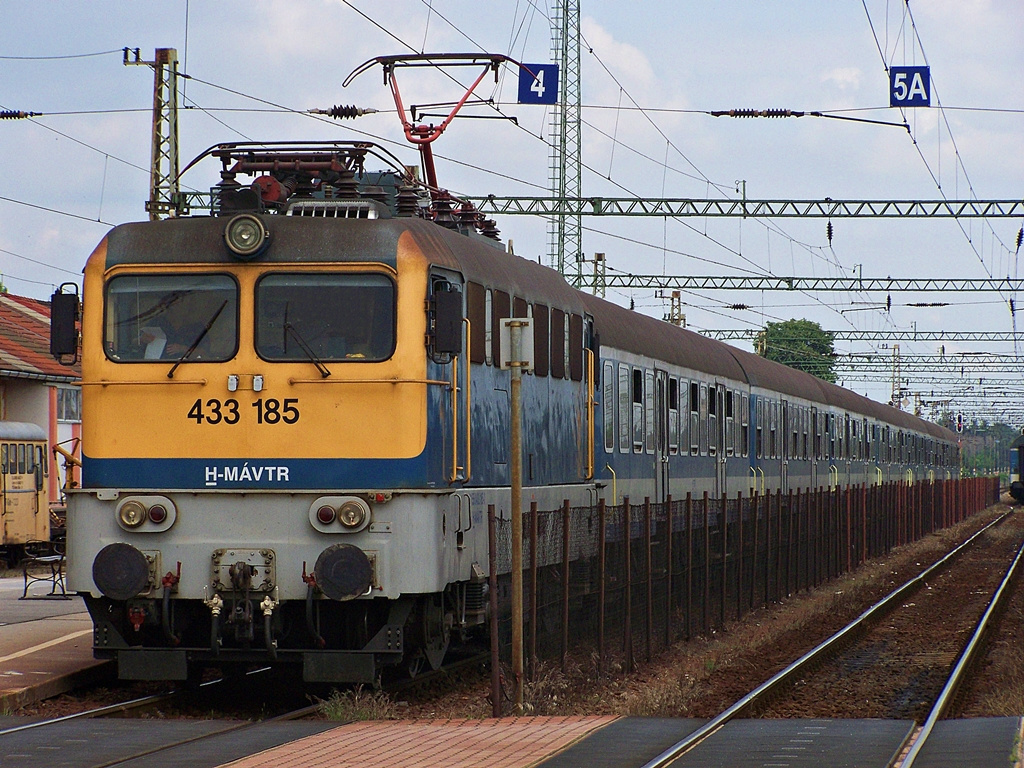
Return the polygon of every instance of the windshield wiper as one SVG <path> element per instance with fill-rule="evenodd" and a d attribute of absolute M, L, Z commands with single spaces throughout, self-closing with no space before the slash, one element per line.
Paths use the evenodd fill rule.
<path fill-rule="evenodd" d="M 283 329 L 286 334 L 291 334 L 307 357 L 316 367 L 324 379 L 331 375 L 330 371 L 317 356 L 291 323 L 286 321 L 283 325 Z"/>
<path fill-rule="evenodd" d="M 192 354 L 205 337 L 222 312 L 228 304 L 228 300 L 225 300 L 212 316 L 197 337 L 177 361 L 173 365 L 167 374 L 167 378 L 173 378 L 174 373 L 179 366 Z"/>

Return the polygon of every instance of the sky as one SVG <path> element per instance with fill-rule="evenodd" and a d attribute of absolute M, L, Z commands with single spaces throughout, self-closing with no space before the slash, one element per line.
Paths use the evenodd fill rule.
<path fill-rule="evenodd" d="M 698 198 L 801 199 L 1024 200 L 1024 4 L 1010 0 L 932 0 L 907 6 L 897 0 L 792 0 L 785 2 L 662 0 L 580 0 L 583 196 Z M 500 53 L 530 64 L 550 62 L 550 4 L 537 0 L 245 0 L 64 1 L 2 0 L 0 4 L 0 109 L 41 113 L 31 120 L 0 120 L 0 274 L 8 292 L 45 299 L 62 281 L 79 282 L 88 254 L 113 225 L 147 218 L 153 79 L 149 67 L 123 66 L 121 50 L 127 45 L 151 61 L 156 48 L 175 47 L 184 73 L 179 130 L 181 165 L 217 142 L 251 140 L 373 140 L 409 164 L 418 164 L 417 152 L 404 139 L 389 91 L 376 67 L 342 87 L 347 75 L 373 56 L 419 52 Z M 583 217 L 583 253 L 606 253 L 609 271 L 633 274 L 976 278 L 1018 276 L 1016 240 L 1022 219 L 834 219 L 830 243 L 824 219 L 670 219 Z M 758 328 L 767 322 L 807 317 L 829 330 L 1013 330 L 1008 293 L 893 294 L 889 310 L 879 294 L 707 291 L 682 294 L 687 325 L 693 330 Z M 496 103 L 466 110 L 434 144 L 440 186 L 469 196 L 548 196 L 551 115 L 546 106 L 517 104 L 517 74 L 510 69 L 484 81 L 476 94 Z M 890 109 L 887 66 L 924 65 L 931 67 L 933 108 Z M 406 105 L 451 101 L 462 96 L 461 85 L 431 70 L 402 70 L 399 83 Z M 518 255 L 548 262 L 547 223 L 536 217 L 500 216 L 497 226 Z M 859 120 L 817 118 L 743 119 L 710 116 L 707 112 L 740 108 L 818 111 Z M 658 317 L 668 313 L 668 300 L 649 290 L 608 290 L 608 299 Z M 380 110 L 352 121 L 335 121 L 307 114 L 339 103 Z M 217 182 L 217 166 L 207 162 L 183 176 L 182 187 L 205 190 Z M 946 355 L 980 351 L 1014 354 L 1014 344 L 944 343 Z M 836 351 L 893 356 L 891 345 L 841 341 Z M 858 392 L 886 402 L 892 382 L 849 382 Z M 928 402 L 948 391 L 910 378 L 909 390 Z M 935 354 L 940 342 L 902 343 L 901 354 Z M 962 408 L 976 408 L 966 380 L 955 386 Z M 947 307 L 911 307 L 907 304 L 938 301 Z M 471 70 L 461 69 L 454 76 L 466 83 Z"/>

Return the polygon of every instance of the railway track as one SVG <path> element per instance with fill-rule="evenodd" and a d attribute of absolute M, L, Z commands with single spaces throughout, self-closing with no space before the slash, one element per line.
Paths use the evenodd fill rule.
<path fill-rule="evenodd" d="M 58 745 L 103 741 L 94 748 L 71 750 L 77 754 L 62 755 L 61 764 L 78 768 L 108 768 L 144 765 L 151 760 L 166 761 L 165 755 L 182 748 L 209 749 L 200 745 L 215 739 L 237 740 L 239 732 L 274 724 L 310 718 L 320 712 L 323 702 L 312 696 L 307 696 L 313 703 L 270 716 L 252 715 L 250 701 L 255 695 L 249 688 L 270 690 L 283 685 L 278 681 L 259 681 L 260 673 L 272 671 L 262 668 L 244 676 L 247 686 L 239 686 L 239 678 L 219 678 L 202 683 L 197 689 L 170 690 L 91 708 L 75 713 L 0 728 L 0 767 L 42 763 L 25 761 L 29 756 L 42 750 L 56 750 Z M 419 674 L 415 678 L 392 681 L 382 687 L 391 694 L 414 689 L 421 691 L 443 683 L 461 670 L 486 662 L 489 655 L 474 653 L 458 659 L 438 670 Z M 343 722 L 322 720 L 309 722 L 310 730 L 333 727 Z M 89 721 L 130 719 L 133 723 L 113 722 L 108 726 L 89 725 Z M 131 732 L 136 723 L 147 735 L 139 741 Z M 211 712 L 225 712 L 215 720 L 209 720 Z M 232 709 L 231 701 L 239 705 Z"/>
<path fill-rule="evenodd" d="M 320 705 L 316 703 L 269 717 L 253 720 L 189 721 L 185 718 L 164 718 L 139 720 L 148 709 L 178 705 L 196 691 L 176 690 L 140 697 L 71 714 L 0 729 L 0 767 L 42 763 L 25 761 L 45 748 L 51 757 L 62 749 L 60 764 L 77 768 L 105 768 L 146 765 L 184 747 L 197 747 L 201 742 L 228 737 L 270 724 L 298 720 L 317 713 Z M 105 727 L 84 723 L 109 718 L 132 719 L 132 724 L 118 723 Z M 228 683 L 228 679 L 220 678 L 201 684 L 200 689 L 209 692 Z"/>
<path fill-rule="evenodd" d="M 737 701 L 703 726 L 647 763 L 642 768 L 666 768 L 709 739 L 731 720 L 772 710 L 779 712 L 781 698 L 793 691 L 796 684 L 822 676 L 821 670 L 840 659 L 871 655 L 850 646 L 855 643 L 870 645 L 872 628 L 881 626 L 883 619 L 890 619 L 898 609 L 913 606 L 906 601 L 918 590 L 937 580 L 944 571 L 1010 516 L 1008 512 L 983 528 L 921 573 L 890 593 L 846 626 Z M 1024 563 L 1024 545 L 1017 540 L 1009 569 L 986 593 L 991 598 L 968 638 L 952 656 L 956 661 L 939 693 L 934 695 L 926 717 L 914 717 L 921 724 L 911 735 L 897 764 L 901 768 L 911 768 L 927 741 L 935 724 L 948 711 L 971 667 L 982 652 L 985 638 L 996 623 L 1001 607 L 1012 591 L 1010 584 Z M 940 651 L 935 654 L 935 663 L 947 669 L 953 661 Z"/>

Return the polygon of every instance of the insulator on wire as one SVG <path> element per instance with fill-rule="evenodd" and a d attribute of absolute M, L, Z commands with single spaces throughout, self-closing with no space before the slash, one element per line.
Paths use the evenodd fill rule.
<path fill-rule="evenodd" d="M 748 117 L 778 118 L 787 117 L 801 117 L 805 113 L 788 109 L 776 108 L 763 110 L 751 109 L 734 109 L 710 112 L 712 116 L 726 116 L 743 118 Z"/>
<path fill-rule="evenodd" d="M 891 294 L 889 294 L 888 296 L 887 294 L 886 306 L 886 310 L 887 312 L 891 312 L 892 301 Z"/>
<path fill-rule="evenodd" d="M 25 119 L 31 117 L 39 116 L 40 113 L 11 110 L 0 111 L 0 120 Z"/>
<path fill-rule="evenodd" d="M 1016 240 L 1016 251 L 1019 252 L 1021 247 L 1024 242 L 1024 226 L 1022 226 L 1018 233 Z"/>
<path fill-rule="evenodd" d="M 746 310 L 750 309 L 749 305 L 739 303 L 735 304 L 728 305 L 728 309 L 735 310 Z"/>
<path fill-rule="evenodd" d="M 827 222 L 826 230 L 827 238 L 830 245 L 831 245 L 833 238 L 833 225 L 831 221 Z"/>
<path fill-rule="evenodd" d="M 368 114 L 378 113 L 378 110 L 371 108 L 360 108 L 353 105 L 336 105 L 326 110 L 318 109 L 312 109 L 308 110 L 309 113 L 329 116 L 336 119 L 354 118 Z"/>

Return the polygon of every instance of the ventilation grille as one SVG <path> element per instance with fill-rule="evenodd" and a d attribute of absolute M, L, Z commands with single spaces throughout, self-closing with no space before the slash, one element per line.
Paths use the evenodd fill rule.
<path fill-rule="evenodd" d="M 364 219 L 377 219 L 381 217 L 379 204 L 369 200 L 305 200 L 292 202 L 288 207 L 287 215 L 292 216 L 331 218 Z"/>

